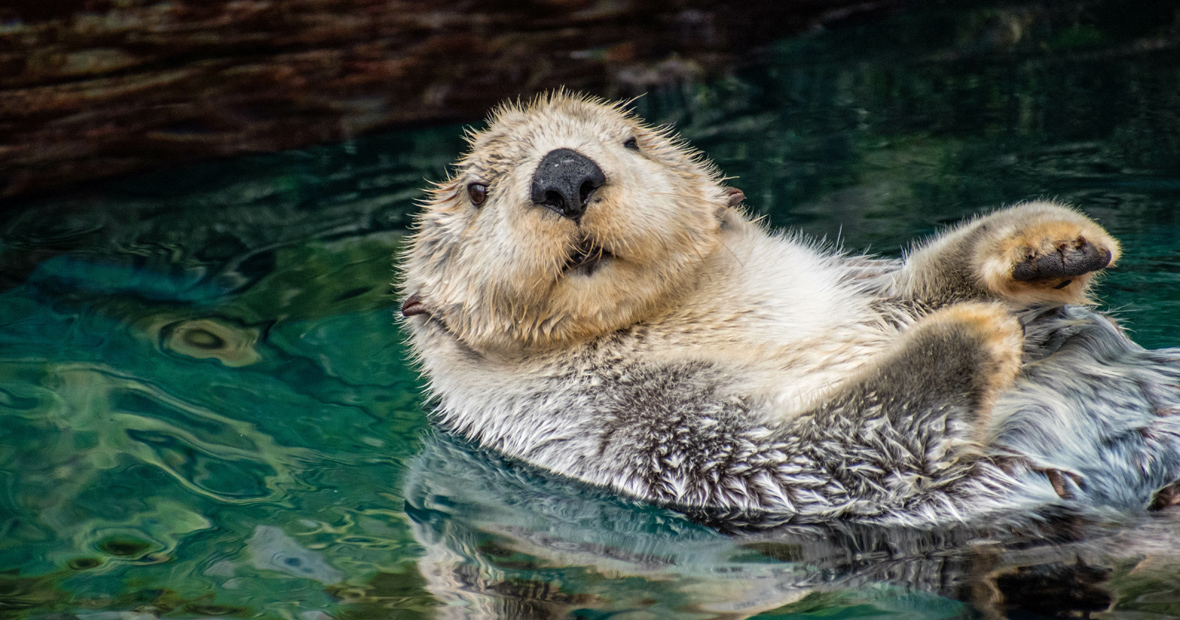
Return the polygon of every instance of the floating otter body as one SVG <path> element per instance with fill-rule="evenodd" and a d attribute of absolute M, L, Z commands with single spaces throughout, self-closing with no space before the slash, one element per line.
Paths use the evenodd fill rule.
<path fill-rule="evenodd" d="M 450 178 L 433 190 L 403 263 L 404 315 L 443 425 L 483 445 L 557 473 L 660 504 L 781 520 L 807 521 L 840 518 L 908 523 L 935 523 L 1009 510 L 1060 504 L 1083 507 L 1144 508 L 1180 472 L 1180 351 L 1145 351 L 1130 342 L 1114 324 L 1083 306 L 1093 275 L 1117 259 L 1119 246 L 1100 226 L 1069 208 L 1046 202 L 1021 205 L 978 218 L 919 247 L 904 262 L 847 256 L 765 228 L 739 210 L 741 193 L 723 186 L 713 167 L 665 131 L 653 130 L 615 106 L 562 93 L 498 110 Z"/>

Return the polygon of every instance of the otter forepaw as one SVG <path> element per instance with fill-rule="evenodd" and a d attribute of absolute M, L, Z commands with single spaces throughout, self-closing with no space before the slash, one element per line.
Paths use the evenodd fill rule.
<path fill-rule="evenodd" d="M 971 424 L 976 428 L 970 439 L 977 442 L 984 442 L 990 430 L 990 413 L 995 400 L 1012 386 L 1020 370 L 1023 345 L 1023 328 L 1015 316 L 999 303 L 963 302 L 941 309 L 921 319 L 904 335 L 899 355 L 888 362 L 897 370 L 922 378 L 921 389 L 929 393 L 940 393 L 945 400 L 962 393 L 968 397 Z"/>
<path fill-rule="evenodd" d="M 1020 303 L 1087 303 L 1087 289 L 1095 274 L 1113 263 L 1119 257 L 1119 246 L 1116 240 L 1094 221 L 1071 209 L 1051 203 L 1042 202 L 1019 206 L 993 216 L 997 221 L 983 229 L 984 238 L 978 246 L 982 280 L 986 286 L 1003 298 Z"/>

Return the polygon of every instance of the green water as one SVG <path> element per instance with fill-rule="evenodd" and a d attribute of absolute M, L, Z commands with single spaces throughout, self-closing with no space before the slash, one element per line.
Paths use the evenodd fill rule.
<path fill-rule="evenodd" d="M 761 614 L 783 618 L 952 618 L 1002 612 L 1028 618 L 1091 610 L 1112 618 L 1180 616 L 1180 541 L 1180 516 L 1167 512 L 1125 523 L 1074 525 L 1046 539 L 848 529 L 793 531 L 732 538 L 671 512 L 631 504 L 536 474 L 432 433 L 394 319 L 391 267 L 426 179 L 439 179 L 462 147 L 460 126 L 371 137 L 341 145 L 198 165 L 99 185 L 73 195 L 9 205 L 0 215 L 0 617 L 96 620 L 205 617 L 303 620 L 456 617 L 706 618 Z M 785 40 L 725 80 L 666 88 L 636 102 L 652 121 L 674 123 L 744 189 L 750 206 L 778 224 L 892 256 L 913 239 L 979 210 L 1035 197 L 1057 197 L 1087 210 L 1124 242 L 1125 257 L 1100 288 L 1103 299 L 1146 347 L 1180 346 L 1180 96 L 1180 17 L 1171 3 L 1114 3 L 926 7 L 867 23 Z"/>

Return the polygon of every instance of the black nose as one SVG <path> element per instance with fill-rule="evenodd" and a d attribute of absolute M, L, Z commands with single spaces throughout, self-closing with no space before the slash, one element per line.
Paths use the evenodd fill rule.
<path fill-rule="evenodd" d="M 605 183 L 605 176 L 599 167 L 590 159 L 572 150 L 563 148 L 551 151 L 542 160 L 533 177 L 531 197 L 534 203 L 545 205 L 565 217 L 576 220 L 581 218 L 594 191 Z"/>

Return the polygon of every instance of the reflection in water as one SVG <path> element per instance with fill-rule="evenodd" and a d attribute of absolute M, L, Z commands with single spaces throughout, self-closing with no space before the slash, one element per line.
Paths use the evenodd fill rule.
<path fill-rule="evenodd" d="M 258 362 L 262 356 L 254 349 L 261 333 L 258 328 L 236 327 L 216 318 L 201 318 L 170 323 L 160 327 L 149 325 L 148 330 L 159 333 L 161 342 L 160 347 L 191 357 L 201 359 L 213 358 L 230 367 L 246 366 Z"/>
<path fill-rule="evenodd" d="M 413 463 L 405 483 L 406 511 L 414 523 L 413 534 L 426 551 L 418 565 L 430 591 L 445 607 L 444 617 L 565 617 L 574 609 L 590 606 L 605 612 L 645 609 L 655 618 L 693 612 L 716 616 L 723 613 L 751 614 L 798 601 L 832 578 L 806 563 L 775 561 L 743 549 L 738 542 L 675 513 L 632 504 L 567 483 L 537 477 L 495 457 L 469 450 L 449 438 L 433 437 Z"/>
<path fill-rule="evenodd" d="M 1180 513 L 1172 509 L 1124 524 L 1056 520 L 1014 530 L 914 532 L 859 528 L 791 529 L 726 536 L 683 515 L 638 505 L 546 477 L 439 437 L 420 440 L 428 426 L 393 318 L 390 266 L 426 178 L 440 179 L 462 145 L 458 127 L 384 135 L 305 151 L 217 162 L 98 186 L 83 193 L 18 205 L 0 220 L 0 617 L 54 620 L 146 620 L 157 617 L 248 617 L 299 620 L 459 617 L 618 617 L 689 618 L 767 616 L 920 618 L 1081 615 L 1131 618 L 1180 615 Z M 1031 197 L 1056 196 L 1085 208 L 1125 243 L 1126 254 L 1100 292 L 1145 346 L 1177 346 L 1180 211 L 1180 74 L 1174 5 L 1093 1 L 1044 5 L 932 5 L 870 24 L 783 41 L 726 81 L 655 92 L 635 103 L 650 120 L 673 122 L 713 157 L 771 222 L 892 255 L 907 241 L 972 212 Z"/>
<path fill-rule="evenodd" d="M 35 617 L 56 611 L 115 610 L 162 614 L 289 616 L 289 610 L 330 609 L 340 600 L 333 590 L 370 574 L 404 570 L 412 544 L 393 482 L 424 421 L 415 403 L 385 288 L 398 238 L 378 234 L 315 242 L 277 253 L 274 272 L 262 274 L 250 289 L 209 307 L 153 298 L 170 280 L 157 269 L 143 270 L 137 282 L 104 280 L 110 260 L 90 259 L 98 268 L 86 273 L 83 259 L 75 259 L 75 273 L 89 281 L 87 287 L 62 293 L 34 282 L 12 288 L 0 310 L 0 436 L 5 437 L 0 455 L 0 567 L 20 570 L 0 575 L 0 608 Z M 428 595 L 418 592 L 398 605 L 419 608 Z M 180 245 L 175 250 L 178 271 L 191 260 Z M 154 293 L 145 299 L 128 294 L 133 285 Z"/>
<path fill-rule="evenodd" d="M 298 542 L 283 532 L 280 528 L 272 526 L 257 526 L 247 544 L 254 568 L 265 570 L 274 570 L 284 572 L 295 576 L 313 579 L 327 585 L 338 583 L 343 577 L 342 573 L 325 562 L 321 556 L 300 546 Z"/>
<path fill-rule="evenodd" d="M 993 618 L 1020 611 L 1053 616 L 1104 611 L 1116 601 L 1115 585 L 1180 566 L 1180 542 L 1170 535 L 1180 523 L 1180 515 L 1165 512 L 1118 525 L 1060 517 L 991 529 L 922 531 L 835 524 L 831 526 L 788 526 L 725 537 L 681 514 L 633 504 L 562 481 L 552 480 L 443 435 L 429 439 L 406 476 L 404 494 L 415 537 L 425 550 L 418 566 L 432 595 L 444 606 L 439 617 L 470 618 L 566 617 L 587 605 L 603 612 L 645 610 L 649 617 L 745 617 L 773 609 L 778 614 L 808 613 L 831 607 L 857 607 L 869 615 L 908 614 L 924 617 L 949 617 L 976 611 Z"/>

